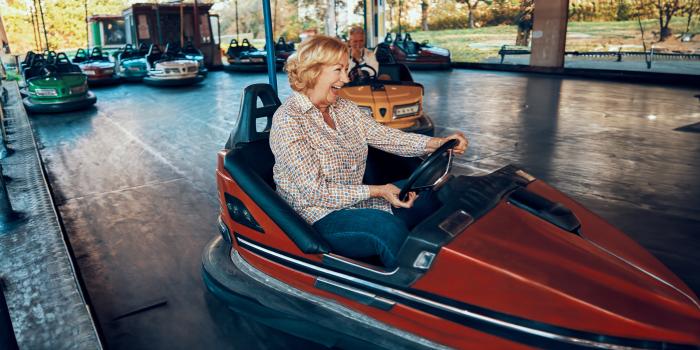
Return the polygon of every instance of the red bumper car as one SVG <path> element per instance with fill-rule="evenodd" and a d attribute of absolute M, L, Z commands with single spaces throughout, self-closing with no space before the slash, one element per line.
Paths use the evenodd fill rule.
<path fill-rule="evenodd" d="M 433 46 L 426 42 L 420 43 L 413 41 L 410 34 L 406 33 L 403 39 L 398 33 L 396 39 L 392 39 L 391 33 L 388 33 L 384 42 L 379 45 L 389 47 L 395 61 L 406 65 L 412 70 L 438 70 L 451 68 L 451 55 L 449 50 Z"/>
<path fill-rule="evenodd" d="M 87 77 L 89 85 L 93 86 L 114 84 L 119 82 L 120 78 L 116 69 L 116 63 L 111 61 L 108 56 L 103 55 L 101 49 L 95 46 L 88 57 L 82 48 L 78 50 L 73 60 L 73 63 L 77 63 L 80 67 L 82 71 Z"/>
<path fill-rule="evenodd" d="M 385 183 L 409 177 L 403 192 L 414 189 L 435 191 L 443 206 L 413 229 L 399 252 L 400 266 L 393 270 L 334 254 L 322 237 L 276 193 L 272 175 L 274 159 L 268 143 L 268 130 L 279 100 L 269 85 L 259 84 L 245 88 L 238 127 L 218 156 L 217 181 L 221 208 L 218 226 L 222 236 L 209 243 L 203 257 L 203 276 L 208 289 L 237 311 L 270 325 L 331 347 L 417 349 L 476 348 L 507 349 L 535 348 L 674 349 L 698 349 L 700 345 L 700 303 L 694 293 L 676 276 L 638 244 L 575 201 L 517 167 L 511 165 L 484 176 L 451 176 L 449 143 L 423 160 L 397 157 L 374 150 L 370 152 L 365 183 Z"/>

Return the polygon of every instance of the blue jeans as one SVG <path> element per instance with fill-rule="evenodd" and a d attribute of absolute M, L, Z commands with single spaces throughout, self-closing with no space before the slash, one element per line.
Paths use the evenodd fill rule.
<path fill-rule="evenodd" d="M 376 209 L 356 209 L 352 208 L 337 210 L 317 221 L 312 225 L 324 238 L 329 244 L 333 252 L 349 258 L 362 258 L 378 256 L 385 267 L 394 269 L 398 264 L 397 255 L 410 230 L 439 207 L 439 202 L 431 192 L 422 192 L 414 203 L 413 207 L 408 209 L 400 208 L 391 208 L 394 214 Z"/>
<path fill-rule="evenodd" d="M 351 208 L 334 211 L 314 223 L 313 226 L 329 244 L 334 253 L 351 258 L 364 258 L 378 255 L 383 265 L 390 269 L 398 266 L 397 255 L 409 232 L 404 222 L 399 218 L 388 212 L 377 209 L 362 208 L 358 209 Z"/>

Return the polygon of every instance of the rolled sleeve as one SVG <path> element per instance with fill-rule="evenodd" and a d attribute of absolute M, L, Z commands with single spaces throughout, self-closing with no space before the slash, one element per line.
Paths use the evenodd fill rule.
<path fill-rule="evenodd" d="M 368 144 L 374 147 L 393 154 L 406 157 L 413 157 L 423 155 L 427 153 L 427 144 L 431 137 L 419 134 L 406 132 L 383 125 L 375 120 L 370 116 L 360 111 L 358 107 L 353 104 L 351 108 L 356 116 L 355 120 L 358 120 L 358 126 L 364 133 Z"/>

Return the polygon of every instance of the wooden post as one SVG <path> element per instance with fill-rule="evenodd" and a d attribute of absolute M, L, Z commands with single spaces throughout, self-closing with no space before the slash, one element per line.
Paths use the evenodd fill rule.
<path fill-rule="evenodd" d="M 564 60 L 568 15 L 569 0 L 535 0 L 534 11 L 534 22 L 532 34 L 532 44 L 530 66 L 545 67 L 560 68 L 564 66 Z"/>

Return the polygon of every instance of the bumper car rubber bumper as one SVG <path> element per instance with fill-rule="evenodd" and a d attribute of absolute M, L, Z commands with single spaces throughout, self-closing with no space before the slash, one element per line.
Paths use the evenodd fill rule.
<path fill-rule="evenodd" d="M 88 108 L 96 103 L 96 96 L 89 90 L 84 98 L 52 103 L 35 103 L 31 101 L 30 97 L 23 98 L 23 103 L 27 111 L 31 113 L 60 113 L 82 109 Z"/>
<path fill-rule="evenodd" d="M 120 76 L 121 80 L 125 81 L 126 82 L 142 82 L 145 77 L 148 76 L 145 74 L 141 74 L 143 75 L 122 75 Z"/>
<path fill-rule="evenodd" d="M 416 124 L 408 128 L 402 129 L 402 131 L 421 134 L 429 136 L 434 136 L 434 124 L 431 118 L 427 115 L 423 115 L 422 117 L 417 120 Z"/>
<path fill-rule="evenodd" d="M 110 77 L 106 77 L 92 78 L 88 77 L 87 81 L 89 85 L 93 87 L 96 86 L 105 86 L 110 85 L 117 84 L 121 81 L 119 76 L 108 76 Z"/>
<path fill-rule="evenodd" d="M 202 264 L 203 279 L 209 291 L 234 311 L 269 326 L 328 347 L 351 348 L 404 349 L 445 349 L 445 347 L 429 340 L 390 326 L 344 306 L 332 300 L 316 296 L 288 285 L 267 275 L 251 266 L 236 252 L 230 255 L 230 245 L 218 236 L 205 247 Z"/>
<path fill-rule="evenodd" d="M 205 76 L 199 74 L 195 77 L 181 78 L 172 78 L 168 79 L 149 76 L 143 77 L 143 82 L 148 85 L 160 87 L 171 87 L 191 85 L 199 83 L 205 79 Z"/>

